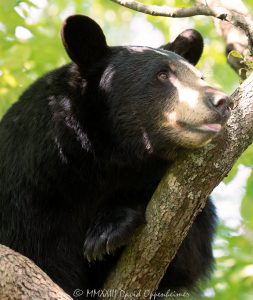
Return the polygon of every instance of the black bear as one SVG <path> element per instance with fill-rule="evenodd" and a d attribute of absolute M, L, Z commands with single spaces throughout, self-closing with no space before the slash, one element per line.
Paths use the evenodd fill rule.
<path fill-rule="evenodd" d="M 203 51 L 203 40 L 200 34 L 194 30 L 186 30 L 172 42 L 157 49 L 140 46 L 127 46 L 109 47 L 98 24 L 86 16 L 76 15 L 68 18 L 62 29 L 63 44 L 73 62 L 49 73 L 30 86 L 4 116 L 0 124 L 0 243 L 6 245 L 30 258 L 70 295 L 77 289 L 83 290 L 82 300 L 93 296 L 86 291 L 102 288 L 105 278 L 115 264 L 123 247 L 138 226 L 145 223 L 145 208 L 165 171 L 176 158 L 178 150 L 185 147 L 194 148 L 204 146 L 222 130 L 230 114 L 230 100 L 225 94 L 207 85 L 199 71 L 194 66 L 198 61 Z M 214 207 L 210 199 L 197 218 L 160 284 L 159 290 L 193 288 L 201 278 L 206 276 L 212 267 L 213 259 L 211 247 L 216 217 Z"/>

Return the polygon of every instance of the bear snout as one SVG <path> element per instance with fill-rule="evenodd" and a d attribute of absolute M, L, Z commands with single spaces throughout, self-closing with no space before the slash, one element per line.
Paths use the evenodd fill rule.
<path fill-rule="evenodd" d="M 231 114 L 231 110 L 233 105 L 230 97 L 229 97 L 225 94 L 219 91 L 212 88 L 208 88 L 205 95 L 205 100 L 207 105 L 212 111 L 217 113 L 222 124 L 226 123 Z"/>

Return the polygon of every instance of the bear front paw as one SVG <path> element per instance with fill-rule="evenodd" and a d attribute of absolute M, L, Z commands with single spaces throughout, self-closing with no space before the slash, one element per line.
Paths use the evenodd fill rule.
<path fill-rule="evenodd" d="M 132 209 L 125 209 L 118 212 L 114 212 L 113 217 L 111 213 L 108 215 L 111 217 L 109 221 L 103 218 L 98 218 L 99 222 L 98 222 L 88 229 L 85 240 L 84 245 L 84 255 L 89 262 L 97 260 L 102 260 L 105 255 L 114 253 L 116 249 L 117 249 L 127 244 L 129 240 L 136 228 L 140 225 L 145 223 L 144 214 L 139 212 Z"/>

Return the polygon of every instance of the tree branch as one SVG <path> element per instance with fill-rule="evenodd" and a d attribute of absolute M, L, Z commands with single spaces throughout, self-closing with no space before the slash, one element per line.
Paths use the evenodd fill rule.
<path fill-rule="evenodd" d="M 198 15 L 215 16 L 221 19 L 224 19 L 224 11 L 222 7 L 218 8 L 217 8 L 215 12 L 211 10 L 208 6 L 200 4 L 192 7 L 188 7 L 176 8 L 165 6 L 149 5 L 142 3 L 138 1 L 130 0 L 110 0 L 112 1 L 123 6 L 136 11 L 155 16 L 160 16 L 176 18 L 181 18 L 194 16 Z"/>
<path fill-rule="evenodd" d="M 9 299 L 14 300 L 27 300 L 31 299 L 36 300 L 70 300 L 73 299 L 69 296 L 57 285 L 37 266 L 29 259 L 16 252 L 5 246 L 0 245 L 0 300 L 7 300 Z"/>
<path fill-rule="evenodd" d="M 206 4 L 199 3 L 192 7 L 174 8 L 166 6 L 148 5 L 142 3 L 138 1 L 130 0 L 110 0 L 123 6 L 136 11 L 155 16 L 160 16 L 176 18 L 192 17 L 193 16 L 201 15 L 214 17 L 219 19 L 227 21 L 236 27 L 244 31 L 248 39 L 249 48 L 251 53 L 253 53 L 253 25 L 252 21 L 250 17 L 231 10 L 229 10 L 223 7 L 210 6 Z"/>
<path fill-rule="evenodd" d="M 184 151 L 174 165 L 170 168 L 158 187 L 149 204 L 146 213 L 147 225 L 136 234 L 122 256 L 116 268 L 110 275 L 106 283 L 105 288 L 127 291 L 129 293 L 140 293 L 133 299 L 138 300 L 147 299 L 144 294 L 145 291 L 154 291 L 157 287 L 162 277 L 170 262 L 173 258 L 196 216 L 204 206 L 206 198 L 219 183 L 225 177 L 232 167 L 235 162 L 242 153 L 253 141 L 253 127 L 252 123 L 253 115 L 253 74 L 235 91 L 232 97 L 236 105 L 225 131 L 222 135 L 210 144 L 203 148 L 195 151 Z M 117 300 L 118 294 L 113 298 L 109 298 Z"/>

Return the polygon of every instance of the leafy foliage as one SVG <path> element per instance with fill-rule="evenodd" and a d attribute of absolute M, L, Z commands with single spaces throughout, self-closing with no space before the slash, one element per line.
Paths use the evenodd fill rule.
<path fill-rule="evenodd" d="M 210 18 L 200 16 L 188 19 L 174 19 L 148 16 L 140 14 L 119 6 L 109 0 L 88 0 L 84 1 L 78 0 L 11 0 L 2 2 L 0 13 L 0 118 L 10 105 L 15 102 L 24 89 L 33 81 L 41 75 L 48 71 L 69 61 L 62 46 L 59 33 L 62 22 L 69 14 L 80 13 L 90 15 L 102 26 L 106 33 L 108 44 L 112 45 L 134 43 L 137 38 L 141 38 L 145 32 L 149 36 L 149 31 L 154 30 L 158 37 L 162 37 L 164 42 L 171 39 L 182 30 L 191 27 L 198 29 L 205 38 L 205 49 L 203 58 L 198 66 L 204 74 L 208 82 L 217 86 L 229 93 L 233 91 L 239 83 L 239 78 L 227 64 L 224 52 L 224 45 L 222 39 L 217 34 Z M 216 244 L 217 268 L 213 280 L 207 284 L 205 296 L 215 299 L 238 299 L 247 300 L 252 298 L 253 292 L 253 263 L 252 259 L 253 223 L 252 219 L 253 211 L 253 175 L 251 175 L 247 183 L 246 193 L 241 206 L 241 212 L 243 219 L 241 226 L 237 228 L 229 228 L 221 224 Z M 234 178 L 239 164 L 243 164 L 249 167 L 253 167 L 253 146 L 251 146 L 240 159 L 226 179 L 226 184 Z M 188 6 L 196 1 L 184 0 L 149 0 L 144 3 L 163 5 Z M 251 0 L 244 1 L 253 14 L 253 6 Z M 252 70 L 252 62 L 246 60 Z M 138 37 L 137 32 L 142 32 Z M 155 41 L 151 40 L 150 46 Z M 150 40 L 154 38 L 150 35 Z"/>
<path fill-rule="evenodd" d="M 228 58 L 231 56 L 239 60 L 239 62 L 242 66 L 240 70 L 239 68 L 239 73 L 240 75 L 245 74 L 246 79 L 252 73 L 253 69 L 253 60 L 252 56 L 251 56 L 249 51 L 246 51 L 249 53 L 242 54 L 235 50 L 233 50 L 228 54 Z"/>

